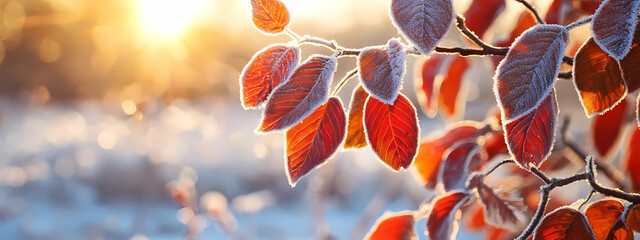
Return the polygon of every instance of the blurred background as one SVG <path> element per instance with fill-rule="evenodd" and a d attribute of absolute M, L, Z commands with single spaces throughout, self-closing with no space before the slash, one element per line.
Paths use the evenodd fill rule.
<path fill-rule="evenodd" d="M 251 26 L 250 1 L 198 0 L 0 0 L 0 235 L 2 239 L 171 239 L 191 238 L 212 239 L 307 239 L 314 238 L 361 239 L 384 211 L 416 210 L 421 202 L 431 195 L 419 185 L 411 171 L 392 173 L 367 149 L 340 153 L 325 166 L 314 171 L 293 189 L 288 185 L 283 166 L 283 134 L 257 135 L 253 132 L 260 119 L 260 111 L 244 111 L 240 105 L 238 79 L 241 70 L 255 52 L 272 43 L 291 41 L 287 36 L 263 36 Z M 291 28 L 299 34 L 335 39 L 343 46 L 356 48 L 384 44 L 389 38 L 400 37 L 388 18 L 389 0 L 324 0 L 283 0 L 292 14 Z M 483 120 L 495 102 L 491 91 L 492 63 L 489 59 L 473 58 L 474 74 L 467 74 L 467 111 L 457 119 Z M 497 36 L 508 32 L 523 7 L 508 0 L 507 10 L 490 30 Z M 423 137 L 441 129 L 450 120 L 430 119 L 419 112 Z M 413 66 L 418 57 L 409 56 L 403 92 L 416 104 L 413 82 Z M 569 99 L 572 106 L 578 106 L 577 96 L 568 82 L 559 85 L 559 97 Z M 335 78 L 340 78 L 355 65 L 355 58 L 341 58 Z M 451 31 L 442 46 L 466 46 L 457 31 Z M 303 59 L 313 53 L 331 54 L 324 48 L 303 46 Z M 339 95 L 346 103 L 357 81 L 352 80 Z M 463 12 L 470 1 L 456 0 L 457 13 Z M 549 1 L 532 1 L 541 9 L 546 9 Z M 424 224 L 419 222 L 417 229 L 423 239 Z"/>

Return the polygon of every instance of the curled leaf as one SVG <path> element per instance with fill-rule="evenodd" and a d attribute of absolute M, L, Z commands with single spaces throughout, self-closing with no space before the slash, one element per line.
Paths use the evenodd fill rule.
<path fill-rule="evenodd" d="M 417 239 L 417 234 L 413 227 L 415 220 L 413 214 L 408 211 L 403 212 L 395 213 L 386 213 L 378 219 L 376 223 L 364 239 L 373 240 L 384 240 L 391 239 L 406 240 Z"/>
<path fill-rule="evenodd" d="M 405 69 L 405 55 L 402 43 L 397 39 L 390 39 L 385 47 L 380 48 L 368 47 L 363 49 L 358 56 L 359 75 L 363 86 L 372 96 L 385 103 L 390 104 L 394 102 L 398 95 L 402 85 L 402 80 Z"/>
<path fill-rule="evenodd" d="M 484 162 L 484 158 L 486 158 L 486 154 L 482 154 L 480 145 L 473 141 L 468 141 L 455 144 L 445 152 L 443 163 L 440 170 L 440 178 L 446 192 L 457 189 L 464 189 L 467 178 L 470 172 L 470 167 L 472 160 L 476 165 L 480 162 Z"/>
<path fill-rule="evenodd" d="M 606 112 L 623 100 L 627 93 L 627 89 L 621 75 L 620 69 L 616 60 L 609 56 L 590 38 L 578 51 L 575 58 L 574 69 L 574 84 L 579 95 L 586 114 L 589 117 Z"/>
<path fill-rule="evenodd" d="M 454 239 L 457 231 L 457 225 L 455 217 L 458 210 L 464 205 L 471 195 L 467 192 L 456 191 L 440 196 L 432 201 L 434 201 L 433 207 L 427 221 L 427 231 L 430 239 Z"/>
<path fill-rule="evenodd" d="M 633 239 L 633 232 L 630 232 L 628 227 L 623 219 L 620 218 L 625 209 L 621 202 L 617 200 L 606 199 L 594 203 L 585 209 L 585 214 L 594 233 L 597 240 L 604 240 L 613 239 L 622 240 Z"/>
<path fill-rule="evenodd" d="M 364 114 L 364 124 L 367 136 L 367 141 L 379 158 L 395 171 L 410 166 L 416 156 L 420 132 L 416 111 L 413 105 L 404 95 L 400 94 L 392 105 L 386 104 L 370 96 L 365 103 Z"/>
<path fill-rule="evenodd" d="M 254 26 L 262 32 L 266 34 L 277 34 L 283 31 L 288 25 L 290 21 L 290 15 L 288 10 L 284 4 L 279 0 L 251 0 L 252 10 L 252 19 Z"/>
<path fill-rule="evenodd" d="M 392 0 L 391 5 L 391 10 L 390 14 L 394 24 L 400 31 L 419 51 L 422 55 L 429 55 L 435 48 L 445 35 L 449 29 L 453 21 L 454 15 L 453 4 L 451 0 Z"/>
<path fill-rule="evenodd" d="M 599 155 L 604 157 L 608 156 L 615 145 L 618 141 L 622 129 L 625 118 L 628 103 L 624 99 L 610 111 L 595 117 L 592 123 L 592 132 L 591 130 L 592 141 L 594 142 L 595 148 Z"/>
<path fill-rule="evenodd" d="M 640 0 L 605 0 L 600 6 L 593 16 L 591 28 L 593 37 L 596 43 L 607 53 L 616 60 L 620 60 L 624 58 L 630 50 L 638 18 L 638 13 L 640 5 Z"/>
<path fill-rule="evenodd" d="M 364 105 L 369 95 L 362 86 L 358 86 L 353 92 L 349 111 L 347 135 L 344 145 L 344 149 L 353 148 L 359 148 L 363 147 L 367 145 L 363 122 L 364 109 Z"/>
<path fill-rule="evenodd" d="M 596 240 L 593 231 L 589 225 L 585 215 L 571 208 L 563 207 L 555 210 L 546 215 L 542 220 L 540 224 L 536 229 L 533 239 L 536 240 L 567 240 L 571 239 L 592 240 Z"/>
<path fill-rule="evenodd" d="M 562 26 L 556 25 L 536 25 L 522 34 L 512 45 L 504 60 L 500 64 L 496 73 L 494 83 L 494 92 L 502 112 L 503 120 L 515 120 L 527 114 L 535 109 L 545 100 L 552 90 L 564 55 L 564 51 L 568 43 L 568 30 Z"/>
<path fill-rule="evenodd" d="M 294 69 L 299 64 L 300 58 L 300 52 L 299 47 L 282 44 L 273 44 L 261 50 L 255 54 L 243 70 L 239 80 L 241 93 L 242 106 L 246 109 L 254 108 L 266 101 L 270 95 L 273 89 L 288 80 Z"/>
<path fill-rule="evenodd" d="M 271 97 L 267 100 L 267 104 L 264 111 L 261 123 L 257 130 L 259 132 L 266 132 L 287 129 L 296 124 L 307 116 L 327 100 L 329 83 L 333 77 L 336 65 L 336 61 L 335 57 L 331 57 L 319 55 L 313 55 L 298 67 L 291 76 L 290 80 L 274 89 Z"/>
<path fill-rule="evenodd" d="M 523 228 L 525 221 L 525 217 L 519 205 L 520 201 L 505 199 L 500 196 L 492 189 L 484 183 L 480 183 L 477 188 L 478 195 L 484 210 L 485 221 L 489 224 L 515 232 Z"/>
<path fill-rule="evenodd" d="M 294 187 L 299 179 L 300 179 L 312 170 L 325 162 L 335 153 L 345 138 L 346 126 L 346 119 L 343 107 L 341 101 L 336 97 L 332 97 L 324 104 L 319 107 L 310 115 L 293 127 L 286 131 L 285 137 L 286 141 L 287 167 L 287 174 L 290 185 Z"/>

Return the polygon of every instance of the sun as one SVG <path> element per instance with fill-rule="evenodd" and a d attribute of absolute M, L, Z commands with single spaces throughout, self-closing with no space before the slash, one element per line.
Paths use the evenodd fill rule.
<path fill-rule="evenodd" d="M 153 36 L 158 36 L 170 39 L 176 39 L 192 24 L 205 8 L 206 0 L 137 0 L 138 5 L 137 8 L 141 30 Z"/>

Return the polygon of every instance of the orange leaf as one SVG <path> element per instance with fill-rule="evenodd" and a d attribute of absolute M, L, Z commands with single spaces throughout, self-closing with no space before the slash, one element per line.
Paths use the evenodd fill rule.
<path fill-rule="evenodd" d="M 433 200 L 434 204 L 427 221 L 427 228 L 429 239 L 455 239 L 454 221 L 456 221 L 455 216 L 460 207 L 462 207 L 471 196 L 469 193 L 457 191 L 440 196 Z"/>
<path fill-rule="evenodd" d="M 394 214 L 390 213 L 386 213 L 378 219 L 376 223 L 364 239 L 373 240 L 391 240 L 389 239 L 406 240 L 417 239 L 417 234 L 413 226 L 415 221 L 412 213 L 407 211 L 405 212 L 396 213 Z"/>
<path fill-rule="evenodd" d="M 640 129 L 637 127 L 632 127 L 631 130 L 632 132 L 627 144 L 626 151 L 624 159 L 626 170 L 629 174 L 632 185 L 635 192 L 640 192 L 640 156 L 640 138 Z"/>
<path fill-rule="evenodd" d="M 490 160 L 492 159 L 496 156 L 500 154 L 507 154 L 509 153 L 507 147 L 504 135 L 501 133 L 495 133 L 488 135 L 485 139 L 483 146 L 486 151 L 488 155 L 488 159 Z"/>
<path fill-rule="evenodd" d="M 636 232 L 640 232 L 640 205 L 636 205 L 633 209 L 631 209 L 627 217 L 627 218 L 626 222 L 630 229 L 631 229 Z"/>
<path fill-rule="evenodd" d="M 621 202 L 617 200 L 608 199 L 599 201 L 592 204 L 586 208 L 585 213 L 597 240 L 616 239 L 618 240 L 633 239 L 633 232 L 629 233 L 628 227 L 623 220 L 620 218 L 625 209 Z"/>
<path fill-rule="evenodd" d="M 486 224 L 484 216 L 484 211 L 481 205 L 480 204 L 476 204 L 472 209 L 470 213 L 469 212 L 462 217 L 465 218 L 465 225 L 467 230 L 475 231 L 483 228 L 487 225 Z"/>
<path fill-rule="evenodd" d="M 364 123 L 367 136 L 367 141 L 379 158 L 395 171 L 410 166 L 416 155 L 420 133 L 416 111 L 411 102 L 401 93 L 392 105 L 385 104 L 370 95 L 365 103 L 364 114 Z"/>
<path fill-rule="evenodd" d="M 483 127 L 480 123 L 469 121 L 465 121 L 448 126 L 444 132 L 435 136 L 422 141 L 420 144 L 419 150 L 415 160 L 414 165 L 424 184 L 429 188 L 433 188 L 437 182 L 437 178 L 441 163 L 443 159 L 443 155 L 448 148 L 458 142 L 472 140 L 487 133 L 491 129 L 487 127 Z"/>
<path fill-rule="evenodd" d="M 329 83 L 333 77 L 336 65 L 336 58 L 319 55 L 313 55 L 295 70 L 290 79 L 273 90 L 273 92 L 266 105 L 260 125 L 257 130 L 259 132 L 266 132 L 287 129 L 296 124 L 325 102 L 328 96 L 328 91 Z"/>
<path fill-rule="evenodd" d="M 583 214 L 571 208 L 563 207 L 555 210 L 546 215 L 542 220 L 540 224 L 536 229 L 533 239 L 536 240 L 567 240 L 571 239 L 580 240 L 595 240 L 594 233 L 588 224 L 587 220 Z"/>
<path fill-rule="evenodd" d="M 262 32 L 266 34 L 276 34 L 281 32 L 289 25 L 290 19 L 290 15 L 288 10 L 284 4 L 279 0 L 251 0 L 252 10 L 252 19 L 254 26 Z"/>
<path fill-rule="evenodd" d="M 610 153 L 619 138 L 620 132 L 624 122 L 627 106 L 627 101 L 623 99 L 620 103 L 611 110 L 601 115 L 596 116 L 593 121 L 591 135 L 596 149 L 599 155 L 605 157 Z"/>
<path fill-rule="evenodd" d="M 431 55 L 427 60 L 417 62 L 415 67 L 416 71 L 414 74 L 415 78 L 416 95 L 424 113 L 431 118 L 436 117 L 438 106 L 435 100 L 440 86 L 436 83 L 435 79 L 439 72 L 442 64 L 447 58 L 443 55 Z"/>
<path fill-rule="evenodd" d="M 244 68 L 240 77 L 240 85 L 242 105 L 245 109 L 255 108 L 257 106 L 267 100 L 274 88 L 278 86 L 289 78 L 293 72 L 294 68 L 299 64 L 300 54 L 299 47 L 282 44 L 273 44 L 257 52 Z"/>
<path fill-rule="evenodd" d="M 358 56 L 358 72 L 363 87 L 375 98 L 387 104 L 392 104 L 397 97 L 401 88 L 405 67 L 405 55 L 402 43 L 397 39 L 391 39 L 383 48 L 373 47 L 368 47 L 363 49 Z"/>
<path fill-rule="evenodd" d="M 367 145 L 365 132 L 364 131 L 363 121 L 364 109 L 364 105 L 369 95 L 362 86 L 358 86 L 353 92 L 350 106 L 348 123 L 347 134 L 344 146 L 345 149 L 352 148 L 359 148 L 363 147 Z"/>
<path fill-rule="evenodd" d="M 640 24 L 638 24 L 635 31 L 635 36 L 632 44 L 631 49 L 627 55 L 620 61 L 620 69 L 621 67 L 623 77 L 628 88 L 628 92 L 633 92 L 640 88 Z"/>
<path fill-rule="evenodd" d="M 503 122 L 503 126 L 507 141 L 509 151 L 518 165 L 524 169 L 529 170 L 530 163 L 537 167 L 548 157 L 551 152 L 555 138 L 555 132 L 557 121 L 558 109 L 554 91 L 552 91 L 537 108 L 522 117 L 512 121 Z"/>
<path fill-rule="evenodd" d="M 448 117 L 454 117 L 460 113 L 463 113 L 465 104 L 464 94 L 460 94 L 460 89 L 462 82 L 462 78 L 469 65 L 467 59 L 464 57 L 456 56 L 450 65 L 446 75 L 443 79 L 439 90 L 438 99 L 439 105 L 442 105 L 441 111 Z"/>
<path fill-rule="evenodd" d="M 346 127 L 346 119 L 343 107 L 341 101 L 336 97 L 332 97 L 323 105 L 317 108 L 314 112 L 292 128 L 286 131 L 286 144 L 288 179 L 291 186 L 294 187 L 298 180 L 304 176 L 316 167 L 321 165 L 333 155 L 341 144 L 345 137 Z"/>
<path fill-rule="evenodd" d="M 464 13 L 464 17 L 466 18 L 466 24 L 467 28 L 474 32 L 478 36 L 483 37 L 485 33 L 499 15 L 504 9 L 506 4 L 504 0 L 473 0 L 470 5 Z"/>
<path fill-rule="evenodd" d="M 627 92 L 617 61 L 608 55 L 591 38 L 585 42 L 576 55 L 573 72 L 574 72 L 574 83 L 587 116 L 591 117 L 597 114 L 601 114 L 609 110 L 624 98 Z"/>

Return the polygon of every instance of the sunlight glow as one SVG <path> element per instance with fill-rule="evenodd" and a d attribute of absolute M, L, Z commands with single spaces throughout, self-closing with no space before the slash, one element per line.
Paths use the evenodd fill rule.
<path fill-rule="evenodd" d="M 141 29 L 151 35 L 172 39 L 178 38 L 196 19 L 202 12 L 205 8 L 206 0 L 138 0 L 138 12 Z"/>

